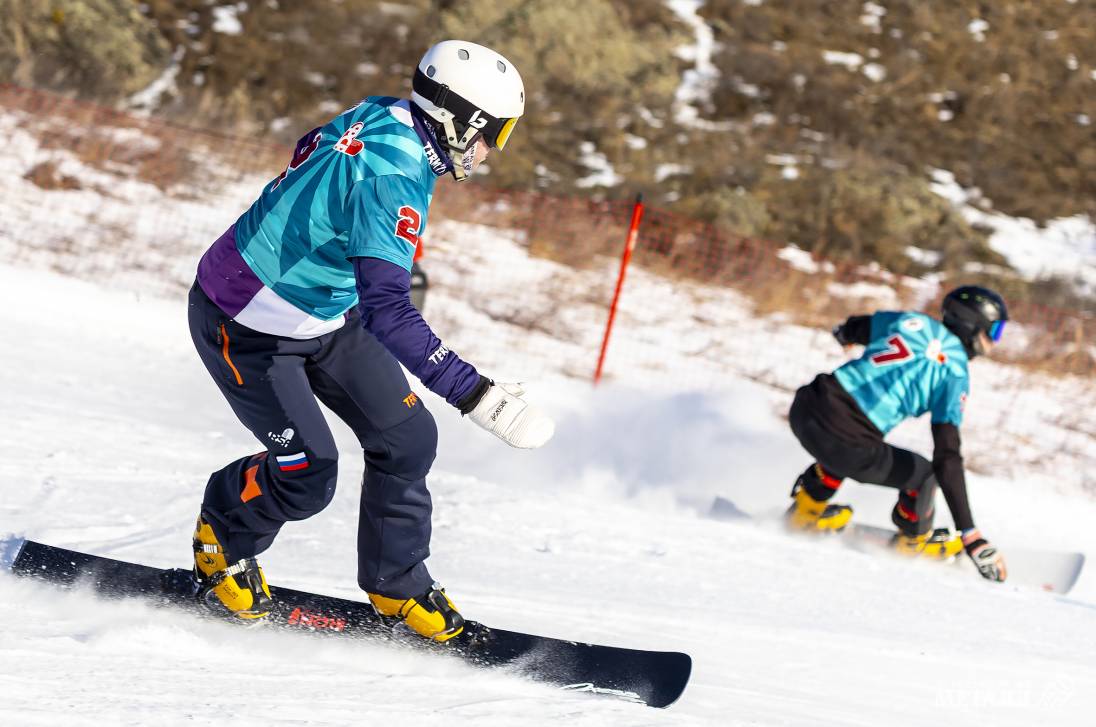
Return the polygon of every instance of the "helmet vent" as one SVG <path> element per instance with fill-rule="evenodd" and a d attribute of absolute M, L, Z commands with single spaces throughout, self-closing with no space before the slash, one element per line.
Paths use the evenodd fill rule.
<path fill-rule="evenodd" d="M 497 60 L 499 61 L 496 61 L 497 68 L 498 68 L 500 72 L 505 73 L 507 69 L 505 63 L 504 64 L 501 60 Z"/>
<path fill-rule="evenodd" d="M 462 60 L 467 60 L 471 57 L 467 50 L 461 48 L 458 52 L 458 57 Z"/>
<path fill-rule="evenodd" d="M 432 78 L 436 74 L 437 70 L 435 66 L 429 65 L 426 70 L 426 75 Z"/>

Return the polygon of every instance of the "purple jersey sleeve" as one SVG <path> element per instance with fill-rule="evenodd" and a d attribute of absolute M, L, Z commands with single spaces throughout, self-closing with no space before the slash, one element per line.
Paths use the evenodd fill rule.
<path fill-rule="evenodd" d="M 434 333 L 410 301 L 410 272 L 398 265 L 382 259 L 369 257 L 353 257 L 353 261 L 363 326 L 371 333 L 415 376 L 428 388 L 456 407 L 478 387 L 480 377 L 476 369 L 447 348 Z"/>

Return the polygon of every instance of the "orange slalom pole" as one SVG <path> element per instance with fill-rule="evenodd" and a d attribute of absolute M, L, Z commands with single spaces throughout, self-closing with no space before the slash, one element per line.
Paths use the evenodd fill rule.
<path fill-rule="evenodd" d="M 610 337 L 616 314 L 618 305 L 624 282 L 627 268 L 638 239 L 638 232 L 643 210 L 642 194 L 637 194 L 625 247 L 622 256 L 621 264 L 615 291 L 611 305 L 594 377 L 594 386 L 600 382 Z"/>

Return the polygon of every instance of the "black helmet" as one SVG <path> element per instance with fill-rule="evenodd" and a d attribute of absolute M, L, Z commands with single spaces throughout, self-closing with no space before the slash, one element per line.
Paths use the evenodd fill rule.
<path fill-rule="evenodd" d="M 944 325 L 961 339 L 969 356 L 973 356 L 986 353 L 979 340 L 978 333 L 985 333 L 990 340 L 995 342 L 1000 340 L 1005 323 L 1008 319 L 1007 307 L 1002 297 L 992 290 L 977 286 L 962 286 L 950 292 L 945 296 L 942 307 Z"/>

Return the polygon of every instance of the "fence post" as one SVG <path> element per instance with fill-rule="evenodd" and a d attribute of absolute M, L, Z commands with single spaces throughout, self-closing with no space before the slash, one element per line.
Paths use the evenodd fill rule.
<path fill-rule="evenodd" d="M 622 256 L 621 265 L 601 347 L 593 382 L 596 386 L 600 381 L 610 336 L 625 278 L 627 267 L 629 263 L 638 238 L 638 231 L 643 211 L 642 193 L 636 195 L 636 198 L 625 246 Z"/>

